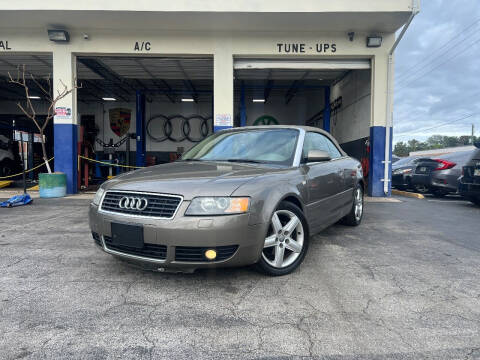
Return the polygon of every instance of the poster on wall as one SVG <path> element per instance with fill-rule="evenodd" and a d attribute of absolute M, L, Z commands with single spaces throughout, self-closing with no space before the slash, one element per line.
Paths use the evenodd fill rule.
<path fill-rule="evenodd" d="M 231 127 L 233 126 L 233 122 L 231 114 L 216 114 L 215 117 L 214 126 L 221 127 Z"/>
<path fill-rule="evenodd" d="M 110 128 L 117 136 L 121 137 L 127 134 L 130 128 L 131 116 L 131 110 L 123 108 L 114 108 L 109 110 L 109 114 Z"/>
<path fill-rule="evenodd" d="M 68 121 L 72 120 L 72 109 L 69 107 L 56 107 L 55 110 L 54 121 L 58 121 L 63 120 L 63 121 L 67 120 Z"/>

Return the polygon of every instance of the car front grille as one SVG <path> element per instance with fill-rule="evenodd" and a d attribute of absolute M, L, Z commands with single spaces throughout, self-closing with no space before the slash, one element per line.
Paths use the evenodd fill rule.
<path fill-rule="evenodd" d="M 167 255 L 167 246 L 163 245 L 151 244 L 145 243 L 143 248 L 135 248 L 123 245 L 113 244 L 112 238 L 108 236 L 104 236 L 105 245 L 108 249 L 120 252 L 126 254 L 134 255 L 144 257 L 162 260 L 165 260 Z"/>
<path fill-rule="evenodd" d="M 212 249 L 217 252 L 217 256 L 214 261 L 220 261 L 225 260 L 231 257 L 236 251 L 238 247 L 237 245 L 228 245 L 230 246 L 208 247 L 194 247 L 176 246 L 175 251 L 175 261 L 196 262 L 201 262 L 210 261 L 205 258 L 204 254 L 206 250 Z"/>
<path fill-rule="evenodd" d="M 181 196 L 169 195 L 160 195 L 148 193 L 139 193 L 116 191 L 107 191 L 101 205 L 101 210 L 111 212 L 122 214 L 131 215 L 164 218 L 172 218 L 174 215 L 182 200 Z M 123 197 L 147 199 L 148 203 L 147 207 L 144 210 L 120 208 L 119 203 Z"/>

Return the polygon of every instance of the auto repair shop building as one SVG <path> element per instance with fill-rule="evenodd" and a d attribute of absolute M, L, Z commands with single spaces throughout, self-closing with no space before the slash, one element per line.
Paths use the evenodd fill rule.
<path fill-rule="evenodd" d="M 68 2 L 57 0 L 42 2 L 26 0 L 19 2 L 3 2 L 0 11 L 0 118 L 5 127 L 23 121 L 15 102 L 25 100 L 22 90 L 7 81 L 8 72 L 14 73 L 21 64 L 43 84 L 46 76 L 52 73 L 54 90 L 60 89 L 61 82 L 72 88 L 76 78 L 81 87 L 57 103 L 59 113 L 46 136 L 54 156 L 54 169 L 67 173 L 68 193 L 75 193 L 81 182 L 76 177 L 105 177 L 108 169 L 92 165 L 88 170 L 78 164 L 77 152 L 100 161 L 116 159 L 120 163 L 141 166 L 170 161 L 212 132 L 229 127 L 265 124 L 288 124 L 317 126 L 332 132 L 347 153 L 361 160 L 368 178 L 369 194 L 382 197 L 390 191 L 391 128 L 388 115 L 392 108 L 390 93 L 392 74 L 390 51 L 395 42 L 395 32 L 410 21 L 418 6 L 413 0 L 269 0 L 135 1 L 117 0 Z M 46 105 L 41 93 L 33 82 L 29 88 L 41 115 L 46 113 Z"/>

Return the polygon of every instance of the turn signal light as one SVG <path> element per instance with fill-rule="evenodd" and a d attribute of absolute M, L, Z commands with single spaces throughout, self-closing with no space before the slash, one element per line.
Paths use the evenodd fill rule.
<path fill-rule="evenodd" d="M 246 212 L 248 211 L 249 203 L 249 198 L 231 198 L 229 208 L 224 212 L 229 213 L 241 213 Z"/>
<path fill-rule="evenodd" d="M 217 254 L 215 250 L 211 249 L 205 251 L 205 257 L 209 260 L 214 260 L 216 258 Z"/>
<path fill-rule="evenodd" d="M 453 168 L 455 165 L 456 167 L 456 163 L 440 159 L 434 159 L 435 161 L 439 163 L 439 165 L 434 169 L 435 171 L 440 170 L 445 170 Z"/>

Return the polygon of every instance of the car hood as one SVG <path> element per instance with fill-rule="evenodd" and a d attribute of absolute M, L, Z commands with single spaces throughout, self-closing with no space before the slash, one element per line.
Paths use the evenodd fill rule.
<path fill-rule="evenodd" d="M 153 192 L 183 195 L 185 200 L 190 200 L 194 197 L 199 196 L 229 196 L 241 185 L 258 176 L 269 173 L 282 170 L 261 165 L 236 164 L 225 162 L 209 162 L 211 161 L 197 162 L 181 161 L 172 163 L 159 165 L 146 168 L 124 174 L 106 182 L 103 187 L 107 190 L 119 190 Z"/>

